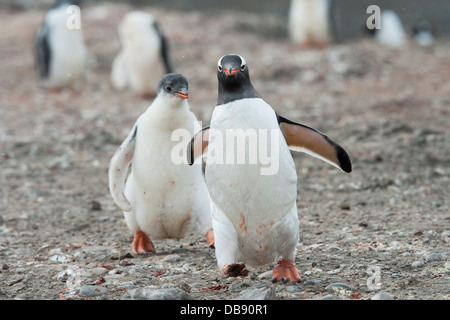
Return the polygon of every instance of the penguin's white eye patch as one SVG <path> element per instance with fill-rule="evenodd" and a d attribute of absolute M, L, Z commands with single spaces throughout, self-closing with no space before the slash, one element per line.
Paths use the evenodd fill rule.
<path fill-rule="evenodd" d="M 223 70 L 222 69 L 222 66 L 221 61 L 224 56 L 223 55 L 220 59 L 219 57 L 218 63 L 217 63 L 219 71 Z"/>
<path fill-rule="evenodd" d="M 244 58 L 242 56 L 238 55 L 239 59 L 240 57 L 241 63 L 241 70 L 244 66 L 245 69 L 246 62 Z"/>
<path fill-rule="evenodd" d="M 218 65 L 218 69 L 221 73 L 223 69 L 221 65 Z"/>
<path fill-rule="evenodd" d="M 244 72 L 246 65 L 245 64 L 242 64 L 240 68 L 242 72 L 243 70 Z"/>

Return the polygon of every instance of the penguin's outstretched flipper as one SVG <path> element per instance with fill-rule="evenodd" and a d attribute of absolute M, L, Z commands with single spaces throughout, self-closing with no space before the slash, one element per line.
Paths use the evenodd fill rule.
<path fill-rule="evenodd" d="M 132 208 L 129 202 L 124 195 L 125 185 L 125 181 L 128 175 L 128 168 L 133 158 L 137 131 L 137 125 L 135 125 L 127 137 L 115 153 L 110 162 L 110 166 L 108 174 L 110 191 L 113 198 L 116 203 L 123 211 L 127 212 L 131 211 Z"/>
<path fill-rule="evenodd" d="M 296 123 L 287 119 L 277 115 L 278 120 L 281 130 L 290 149 L 294 151 L 303 152 L 320 159 L 348 173 L 352 172 L 352 166 L 350 158 L 347 152 L 337 143 L 325 135 L 315 129 L 302 124 Z"/>
<path fill-rule="evenodd" d="M 204 152 L 208 145 L 209 139 L 209 127 L 204 127 L 203 129 L 194 135 L 189 144 L 187 149 L 188 163 L 189 165 L 193 165 L 195 161 L 195 160 L 202 156 Z"/>

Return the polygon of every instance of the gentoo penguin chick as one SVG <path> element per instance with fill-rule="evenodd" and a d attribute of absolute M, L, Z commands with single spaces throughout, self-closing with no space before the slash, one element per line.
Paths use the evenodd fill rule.
<path fill-rule="evenodd" d="M 211 200 L 211 209 L 217 264 L 225 276 L 248 276 L 246 265 L 263 265 L 279 260 L 273 270 L 272 281 L 301 281 L 294 262 L 299 235 L 299 222 L 296 203 L 297 193 L 297 175 L 293 159 L 289 149 L 305 152 L 324 160 L 346 172 L 351 172 L 352 168 L 350 158 L 344 149 L 325 135 L 310 127 L 290 121 L 278 115 L 254 88 L 250 80 L 249 69 L 245 61 L 240 55 L 224 55 L 219 59 L 217 68 L 218 84 L 218 101 L 212 115 L 210 126 L 197 133 L 191 141 L 189 157 L 189 163 L 193 163 L 204 151 L 207 155 L 205 176 Z"/>
<path fill-rule="evenodd" d="M 122 46 L 121 50 L 113 61 L 111 72 L 111 79 L 113 87 L 118 90 L 122 90 L 128 88 L 142 96 L 151 95 L 155 95 L 155 91 L 162 76 L 173 71 L 169 60 L 168 51 L 168 44 L 157 23 L 151 14 L 140 11 L 134 11 L 125 15 L 118 28 L 119 35 Z"/>
<path fill-rule="evenodd" d="M 329 12 L 330 8 L 330 0 L 291 0 L 289 12 L 288 29 L 290 38 L 292 42 L 299 44 L 302 49 L 319 48 L 323 49 L 327 46 L 331 39 L 330 30 Z"/>
<path fill-rule="evenodd" d="M 406 34 L 402 23 L 400 18 L 394 11 L 390 10 L 382 11 L 380 19 L 381 23 L 380 29 L 375 29 L 374 38 L 377 42 L 383 45 L 394 48 L 399 48 L 405 45 L 407 40 Z"/>
<path fill-rule="evenodd" d="M 197 120 L 194 114 L 190 111 L 188 103 L 188 83 L 185 77 L 179 74 L 167 74 L 161 80 L 158 86 L 156 98 L 150 106 L 137 120 L 131 131 L 111 159 L 109 171 L 109 188 L 115 203 L 122 209 L 127 226 L 134 235 L 134 240 L 132 246 L 132 253 L 146 253 L 156 251 L 150 239 L 182 238 L 191 224 L 195 224 L 200 232 L 206 235 L 211 248 L 214 243 L 214 239 L 211 224 L 209 197 L 202 171 L 201 165 L 189 166 L 186 161 L 177 165 L 172 158 L 172 149 L 180 143 L 172 140 L 172 133 L 178 129 L 188 130 L 191 136 L 194 132 L 194 126 Z M 128 176 L 128 168 L 131 163 L 131 171 Z M 188 141 L 185 146 L 187 150 Z"/>
<path fill-rule="evenodd" d="M 36 34 L 34 48 L 36 65 L 40 82 L 43 87 L 57 89 L 70 86 L 82 80 L 86 72 L 87 51 L 84 40 L 83 32 L 80 25 L 71 25 L 69 20 L 73 14 L 80 14 L 79 7 L 80 1 L 70 0 L 59 0 L 46 14 L 44 22 L 39 28 Z"/>

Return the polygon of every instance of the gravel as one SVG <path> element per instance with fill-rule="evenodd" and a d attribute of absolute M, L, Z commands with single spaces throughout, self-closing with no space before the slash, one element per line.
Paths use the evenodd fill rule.
<path fill-rule="evenodd" d="M 155 240 L 156 254 L 134 256 L 131 252 L 132 236 L 126 227 L 122 214 L 108 192 L 107 175 L 109 160 L 137 118 L 152 102 L 128 92 L 114 92 L 109 83 L 110 65 L 119 48 L 116 27 L 121 17 L 134 7 L 109 2 L 85 7 L 83 16 L 90 61 L 88 77 L 80 91 L 45 92 L 36 86 L 31 45 L 35 30 L 42 20 L 43 11 L 0 11 L 2 26 L 0 30 L 0 167 L 0 299 L 63 300 L 182 299 L 205 300 L 260 299 L 293 300 L 375 300 L 381 298 L 434 300 L 450 298 L 449 242 L 450 238 L 450 202 L 447 197 L 450 178 L 450 133 L 449 128 L 450 86 L 448 80 L 450 42 L 444 38 L 427 51 L 412 44 L 401 50 L 382 49 L 367 39 L 334 45 L 324 50 L 301 51 L 284 37 L 265 39 L 260 25 L 264 20 L 248 13 L 224 12 L 207 16 L 195 11 L 186 12 L 144 8 L 155 13 L 169 41 L 175 70 L 188 76 L 191 110 L 207 124 L 218 95 L 215 73 L 217 59 L 225 53 L 238 52 L 247 59 L 255 87 L 282 116 L 317 128 L 336 140 L 348 150 L 354 164 L 353 174 L 346 175 L 325 163 L 303 154 L 293 153 L 298 175 L 298 211 L 301 229 L 295 262 L 304 283 L 298 284 L 271 284 L 272 265 L 248 266 L 249 276 L 245 278 L 225 278 L 217 268 L 215 252 L 208 247 L 203 235 L 189 231 L 184 239 Z M 372 291 L 367 284 L 378 274 L 381 288 Z M 249 15 L 246 25 L 234 25 L 235 18 L 244 19 Z"/>

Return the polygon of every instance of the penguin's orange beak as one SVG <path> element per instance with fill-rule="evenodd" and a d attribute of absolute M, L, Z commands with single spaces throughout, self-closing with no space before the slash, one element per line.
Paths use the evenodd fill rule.
<path fill-rule="evenodd" d="M 188 99 L 188 93 L 186 92 L 179 91 L 175 91 L 174 94 L 184 99 Z"/>
<path fill-rule="evenodd" d="M 240 71 L 239 69 L 230 67 L 229 68 L 225 68 L 223 71 L 229 76 L 233 76 L 236 73 Z"/>

